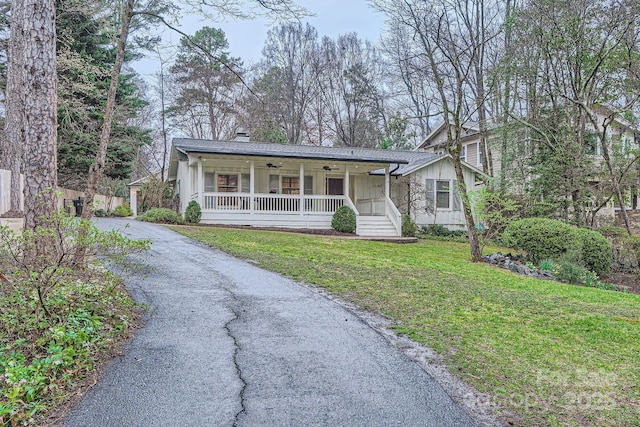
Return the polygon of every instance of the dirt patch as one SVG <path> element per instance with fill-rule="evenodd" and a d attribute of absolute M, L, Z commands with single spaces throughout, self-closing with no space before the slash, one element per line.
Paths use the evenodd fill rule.
<path fill-rule="evenodd" d="M 630 293 L 640 294 L 640 273 L 610 273 L 603 275 L 600 279 L 602 282 L 611 283 L 622 287 Z"/>
<path fill-rule="evenodd" d="M 24 213 L 21 211 L 12 211 L 10 210 L 0 215 L 0 218 L 22 218 L 24 217 Z"/>

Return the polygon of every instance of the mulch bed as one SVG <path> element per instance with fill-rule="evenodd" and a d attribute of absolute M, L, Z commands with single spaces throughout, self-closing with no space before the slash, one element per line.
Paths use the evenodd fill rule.
<path fill-rule="evenodd" d="M 640 275 L 637 273 L 608 273 L 600 278 L 601 282 L 611 283 L 622 286 L 626 287 L 630 293 L 640 294 Z"/>

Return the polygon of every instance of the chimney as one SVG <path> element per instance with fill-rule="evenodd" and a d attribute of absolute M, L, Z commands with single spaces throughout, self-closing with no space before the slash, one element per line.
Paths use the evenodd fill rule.
<path fill-rule="evenodd" d="M 234 140 L 234 141 L 241 142 L 250 142 L 250 137 L 248 133 L 244 131 L 238 131 Z"/>

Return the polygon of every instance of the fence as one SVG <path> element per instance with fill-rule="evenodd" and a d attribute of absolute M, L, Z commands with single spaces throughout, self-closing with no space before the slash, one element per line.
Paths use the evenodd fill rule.
<path fill-rule="evenodd" d="M 2 169 L 0 169 L 0 215 L 6 212 L 10 209 L 10 191 L 11 171 Z M 118 206 L 123 204 L 127 201 L 122 197 L 109 196 L 101 195 L 96 195 L 95 200 L 95 209 L 103 209 L 108 211 L 114 209 Z M 66 200 L 68 205 L 72 200 L 85 196 L 83 192 L 67 189 L 59 188 L 59 190 L 62 194 L 58 200 L 58 204 L 59 208 L 63 208 Z M 23 206 L 23 194 L 21 190 L 20 194 L 21 200 L 21 206 Z M 20 182 L 24 182 L 22 178 Z"/>

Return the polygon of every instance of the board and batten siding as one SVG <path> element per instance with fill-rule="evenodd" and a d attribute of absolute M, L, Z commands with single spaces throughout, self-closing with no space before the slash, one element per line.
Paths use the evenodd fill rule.
<path fill-rule="evenodd" d="M 453 163 L 450 159 L 446 158 L 411 173 L 411 177 L 400 180 L 392 179 L 392 198 L 403 214 L 407 212 L 407 204 L 408 192 L 407 179 L 413 182 L 412 187 L 413 191 L 419 191 L 423 193 L 412 197 L 418 201 L 412 210 L 411 215 L 418 226 L 425 226 L 435 224 L 442 225 L 450 229 L 463 229 L 466 223 L 460 200 L 455 201 L 453 197 L 460 197 L 452 194 L 450 198 L 450 207 L 446 209 L 435 209 L 435 187 L 437 181 L 449 181 L 451 192 L 457 194 L 454 188 L 454 182 L 457 182 Z M 468 191 L 475 189 L 475 172 L 465 167 L 463 173 Z M 430 208 L 426 209 L 429 203 Z"/>

